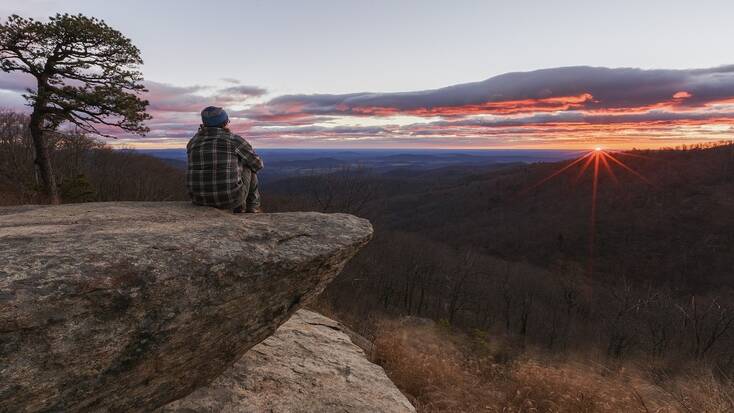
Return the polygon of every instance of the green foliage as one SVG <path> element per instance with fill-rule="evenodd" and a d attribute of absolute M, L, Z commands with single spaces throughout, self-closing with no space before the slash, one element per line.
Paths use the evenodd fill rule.
<path fill-rule="evenodd" d="M 117 127 L 130 132 L 142 134 L 148 131 L 143 122 L 151 117 L 144 112 L 148 102 L 140 98 L 139 94 L 146 91 L 141 82 L 143 78 L 137 66 L 143 63 L 139 51 L 128 38 L 109 26 L 102 20 L 81 15 L 58 14 L 46 23 L 13 15 L 0 25 L 0 69 L 6 72 L 18 71 L 30 74 L 36 78 L 38 87 L 25 95 L 44 129 L 54 129 L 64 122 L 70 122 L 85 132 L 106 136 L 111 136 L 98 129 L 98 125 Z"/>
<path fill-rule="evenodd" d="M 64 180 L 60 188 L 61 196 L 65 203 L 70 203 L 91 202 L 95 200 L 96 195 L 94 189 L 89 181 L 83 173 L 76 176 L 65 180 Z"/>

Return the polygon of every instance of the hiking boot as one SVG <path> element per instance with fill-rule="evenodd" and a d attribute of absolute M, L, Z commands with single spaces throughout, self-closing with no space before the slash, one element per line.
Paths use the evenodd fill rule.
<path fill-rule="evenodd" d="M 257 208 L 249 208 L 244 212 L 247 213 L 261 213 L 263 212 L 261 208 L 259 207 L 255 207 Z"/>

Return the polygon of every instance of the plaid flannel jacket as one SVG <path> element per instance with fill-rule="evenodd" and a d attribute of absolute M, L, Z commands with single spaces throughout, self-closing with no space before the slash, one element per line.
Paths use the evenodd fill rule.
<path fill-rule="evenodd" d="M 233 208 L 239 206 L 243 201 L 243 183 L 241 178 L 242 168 L 249 168 L 255 173 L 264 167 L 263 163 L 250 144 L 241 137 L 224 128 L 202 126 L 196 134 L 187 144 L 188 165 L 186 178 L 188 191 L 192 201 L 196 204 L 212 206 L 223 208 Z"/>

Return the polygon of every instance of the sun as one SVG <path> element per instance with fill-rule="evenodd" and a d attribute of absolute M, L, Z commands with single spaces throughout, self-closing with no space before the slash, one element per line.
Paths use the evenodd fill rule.
<path fill-rule="evenodd" d="M 617 155 L 628 156 L 639 156 L 622 152 L 614 152 L 606 151 L 600 146 L 596 146 L 590 151 L 572 161 L 563 167 L 546 176 L 534 184 L 522 191 L 527 192 L 542 185 L 546 182 L 574 167 L 578 165 L 579 171 L 575 174 L 577 183 L 587 170 L 592 170 L 591 201 L 590 205 L 589 236 L 588 273 L 593 274 L 593 260 L 595 253 L 596 224 L 597 212 L 597 196 L 599 185 L 599 178 L 602 171 L 606 171 L 612 181 L 615 185 L 619 185 L 620 183 L 612 167 L 617 166 L 637 177 L 649 185 L 651 185 L 650 181 L 638 172 L 632 169 L 621 160 L 617 158 Z"/>

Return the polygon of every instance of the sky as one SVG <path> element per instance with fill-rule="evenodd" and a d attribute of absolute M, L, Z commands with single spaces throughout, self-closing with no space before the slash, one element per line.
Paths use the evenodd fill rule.
<path fill-rule="evenodd" d="M 84 0 L 52 1 L 0 0 L 0 19 L 12 13 L 42 19 L 61 11 L 99 17 L 131 39 L 141 49 L 151 131 L 144 137 L 117 132 L 113 145 L 147 148 L 184 147 L 200 123 L 198 112 L 207 105 L 224 106 L 232 121 L 231 128 L 258 147 L 400 148 L 632 148 L 660 147 L 733 138 L 734 126 L 734 58 L 729 52 L 734 35 L 733 1 L 418 1 L 133 1 L 115 2 Z M 0 73 L 0 107 L 22 108 L 22 91 L 33 84 L 25 75 Z"/>

